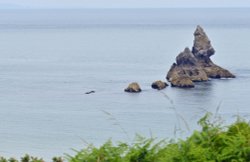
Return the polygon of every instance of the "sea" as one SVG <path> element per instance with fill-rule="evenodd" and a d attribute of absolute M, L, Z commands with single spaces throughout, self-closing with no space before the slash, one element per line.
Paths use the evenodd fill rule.
<path fill-rule="evenodd" d="M 132 143 L 137 134 L 141 136 L 159 139 L 184 139 L 194 131 L 201 129 L 197 123 L 206 113 L 212 113 L 211 121 L 219 121 L 229 125 L 240 116 L 249 122 L 250 113 L 250 8 L 162 8 L 142 9 L 138 8 L 130 9 L 116 9 L 19 9 L 0 10 L 0 152 L 0 156 L 13 157 L 18 158 L 26 153 L 46 159 L 50 159 L 54 156 L 63 156 L 67 153 L 74 155 L 74 150 L 80 150 L 90 144 L 98 146 L 110 139 L 115 143 L 121 141 Z M 213 62 L 227 69 L 236 75 L 236 79 L 212 79 L 206 82 L 195 83 L 195 88 L 187 89 L 176 88 L 169 86 L 165 89 L 160 91 L 151 88 L 152 82 L 159 80 L 166 81 L 165 77 L 176 57 L 186 47 L 192 48 L 194 38 L 193 34 L 197 25 L 201 25 L 209 37 L 216 52 L 211 58 Z M 130 82 L 139 82 L 143 92 L 134 94 L 123 92 Z M 85 94 L 90 91 L 95 91 L 95 93 Z"/>

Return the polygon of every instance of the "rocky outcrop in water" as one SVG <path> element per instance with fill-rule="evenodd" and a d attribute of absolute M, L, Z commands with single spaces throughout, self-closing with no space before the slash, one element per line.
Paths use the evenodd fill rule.
<path fill-rule="evenodd" d="M 167 83 L 160 80 L 153 82 L 151 86 L 153 89 L 161 90 L 167 87 L 169 85 Z"/>
<path fill-rule="evenodd" d="M 136 93 L 141 92 L 141 89 L 138 83 L 134 82 L 132 84 L 131 82 L 125 90 L 124 89 L 125 92 Z"/>
<path fill-rule="evenodd" d="M 192 82 L 207 81 L 209 77 L 210 78 L 235 78 L 235 77 L 232 73 L 225 69 L 213 63 L 210 58 L 215 52 L 214 48 L 213 48 L 209 39 L 203 29 L 199 26 L 198 25 L 194 33 L 194 44 L 192 50 L 192 51 L 188 48 L 187 48 L 176 57 L 176 63 L 173 64 L 170 69 L 166 77 L 168 81 L 170 81 L 172 86 L 187 88 L 194 87 L 194 83 Z"/>
<path fill-rule="evenodd" d="M 92 90 L 92 91 L 85 92 L 85 94 L 91 94 L 96 92 Z"/>

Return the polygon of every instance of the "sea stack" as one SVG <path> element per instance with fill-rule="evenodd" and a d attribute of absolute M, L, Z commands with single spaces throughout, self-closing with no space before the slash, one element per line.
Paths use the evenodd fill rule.
<path fill-rule="evenodd" d="M 168 81 L 170 81 L 172 86 L 185 88 L 189 88 L 194 87 L 194 82 L 207 81 L 209 77 L 210 78 L 235 78 L 235 77 L 232 73 L 225 69 L 215 64 L 211 61 L 210 57 L 215 54 L 215 51 L 211 44 L 210 40 L 209 39 L 204 31 L 201 26 L 197 26 L 197 27 L 194 33 L 194 44 L 192 48 L 192 52 L 187 46 L 176 58 L 176 63 L 173 64 L 170 69 L 166 77 Z"/>

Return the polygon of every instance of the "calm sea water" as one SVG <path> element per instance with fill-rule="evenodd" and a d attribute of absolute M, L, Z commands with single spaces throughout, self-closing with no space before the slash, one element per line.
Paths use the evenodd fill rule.
<path fill-rule="evenodd" d="M 45 11 L 25 10 L 0 10 L 0 114 L 1 118 L 0 127 L 0 155 L 18 157 L 26 153 L 38 156 L 42 156 L 48 159 L 53 156 L 71 152 L 71 148 L 79 149 L 84 147 L 85 141 L 99 145 L 111 137 L 115 141 L 123 140 L 130 141 L 138 133 L 142 135 L 163 138 L 185 137 L 194 129 L 198 129 L 197 120 L 207 112 L 215 113 L 218 106 L 219 112 L 227 124 L 234 121 L 237 114 L 249 119 L 250 112 L 249 108 L 250 80 L 250 22 L 250 9 L 173 9 L 123 10 L 50 10 Z M 153 90 L 150 86 L 152 82 L 159 79 L 164 80 L 167 72 L 178 54 L 186 47 L 192 47 L 193 39 L 193 33 L 197 24 L 203 25 L 217 53 L 211 59 L 216 63 L 236 74 L 237 79 L 212 80 L 202 83 L 197 83 L 195 89 L 182 89 L 169 87 L 162 91 Z M 138 81 L 143 90 L 141 94 L 129 94 L 122 91 L 132 81 Z M 93 90 L 97 92 L 88 96 L 84 93 Z"/>

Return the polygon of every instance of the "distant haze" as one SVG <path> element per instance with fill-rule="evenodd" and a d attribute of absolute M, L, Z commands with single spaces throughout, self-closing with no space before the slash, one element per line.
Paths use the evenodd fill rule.
<path fill-rule="evenodd" d="M 196 7 L 213 8 L 224 7 L 229 8 L 246 7 L 250 7 L 250 0 L 219 0 L 221 1 L 213 0 L 10 0 L 12 1 L 6 0 L 0 0 L 0 9 L 5 9 L 28 8 L 176 8 L 180 7 L 183 8 Z"/>

